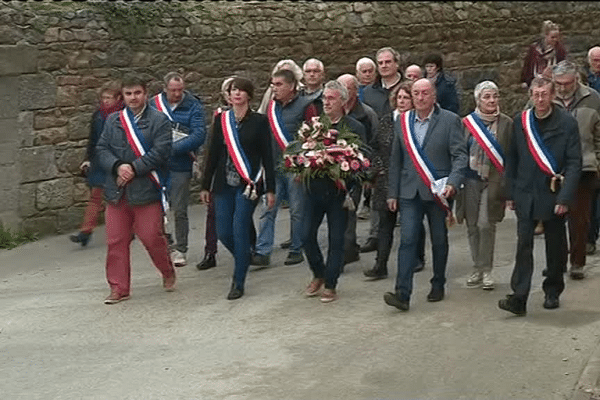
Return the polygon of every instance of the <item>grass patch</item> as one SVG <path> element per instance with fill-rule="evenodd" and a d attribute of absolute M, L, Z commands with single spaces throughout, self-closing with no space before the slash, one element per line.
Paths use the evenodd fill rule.
<path fill-rule="evenodd" d="M 12 232 L 9 227 L 5 229 L 1 224 L 0 227 L 0 249 L 12 249 L 21 245 L 25 243 L 32 242 L 38 240 L 37 234 L 29 232 Z"/>

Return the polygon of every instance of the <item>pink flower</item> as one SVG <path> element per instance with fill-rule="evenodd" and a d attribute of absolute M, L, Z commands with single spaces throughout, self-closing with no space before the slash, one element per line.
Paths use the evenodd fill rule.
<path fill-rule="evenodd" d="M 326 146 L 330 146 L 335 143 L 333 139 L 327 138 L 326 137 L 323 141 L 323 144 Z"/>
<path fill-rule="evenodd" d="M 291 158 L 290 157 L 286 157 L 285 162 L 285 167 L 287 168 L 291 168 L 293 166 L 293 162 Z"/>
<path fill-rule="evenodd" d="M 360 167 L 360 162 L 356 160 L 352 160 L 350 163 L 350 168 L 355 171 L 357 171 Z"/>
<path fill-rule="evenodd" d="M 296 159 L 296 161 L 298 164 L 299 165 L 303 165 L 305 163 L 306 159 L 303 155 L 298 155 Z"/>
<path fill-rule="evenodd" d="M 350 167 L 349 163 L 345 160 L 341 162 L 340 167 L 342 171 L 349 171 Z"/>
<path fill-rule="evenodd" d="M 363 166 L 366 168 L 369 168 L 371 164 L 369 159 L 365 158 L 364 158 L 363 162 Z"/>
<path fill-rule="evenodd" d="M 316 141 L 309 139 L 307 141 L 302 144 L 302 148 L 305 149 L 311 150 L 315 148 L 316 146 Z"/>

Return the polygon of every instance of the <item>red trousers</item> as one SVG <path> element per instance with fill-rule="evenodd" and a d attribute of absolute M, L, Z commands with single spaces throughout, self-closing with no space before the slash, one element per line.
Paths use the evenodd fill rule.
<path fill-rule="evenodd" d="M 130 291 L 131 268 L 130 263 L 130 244 L 134 233 L 147 250 L 154 264 L 164 278 L 172 277 L 175 272 L 170 256 L 167 241 L 164 230 L 163 211 L 160 202 L 151 203 L 146 205 L 136 206 L 129 205 L 123 197 L 118 204 L 108 204 L 106 211 L 106 236 L 107 246 L 106 271 L 107 279 L 112 291 L 122 295 L 129 295 Z"/>
<path fill-rule="evenodd" d="M 82 224 L 79 232 L 87 233 L 91 233 L 96 227 L 98 223 L 98 219 L 100 214 L 104 209 L 103 194 L 103 188 L 99 187 L 92 187 L 90 193 L 90 199 L 88 200 L 84 215 Z"/>

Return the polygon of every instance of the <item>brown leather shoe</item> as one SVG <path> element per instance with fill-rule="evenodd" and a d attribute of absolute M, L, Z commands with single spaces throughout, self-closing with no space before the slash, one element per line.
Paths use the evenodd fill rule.
<path fill-rule="evenodd" d="M 324 284 L 324 280 L 322 279 L 315 278 L 310 282 L 305 291 L 305 295 L 308 297 L 313 297 L 319 294 L 321 288 Z"/>
<path fill-rule="evenodd" d="M 122 295 L 118 293 L 113 291 L 104 301 L 104 304 L 115 304 L 122 301 L 127 300 L 130 298 L 129 294 L 125 295 Z"/>

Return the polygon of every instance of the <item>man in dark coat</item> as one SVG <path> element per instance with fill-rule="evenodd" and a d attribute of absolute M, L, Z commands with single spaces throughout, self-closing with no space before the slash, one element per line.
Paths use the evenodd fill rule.
<path fill-rule="evenodd" d="M 511 280 L 512 294 L 499 301 L 499 308 L 520 315 L 526 315 L 526 304 L 530 290 L 533 271 L 533 246 L 534 230 L 538 220 L 543 221 L 546 245 L 546 261 L 547 265 L 543 287 L 545 295 L 544 308 L 549 309 L 559 308 L 559 297 L 565 287 L 563 277 L 566 267 L 568 253 L 565 224 L 565 216 L 574 197 L 581 171 L 581 148 L 577 121 L 561 107 L 553 104 L 555 93 L 554 83 L 546 78 L 538 77 L 533 79 L 529 93 L 534 108 L 517 114 L 514 120 L 513 136 L 510 149 L 506 158 L 506 174 L 509 190 L 508 207 L 516 211 L 518 220 L 517 231 L 517 250 L 515 264 Z M 532 152 L 529 147 L 534 143 L 542 150 Z M 529 113 L 529 118 L 522 113 Z M 535 160 L 546 160 L 539 163 Z"/>

